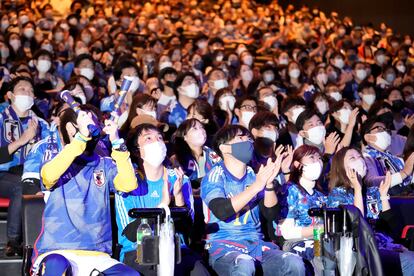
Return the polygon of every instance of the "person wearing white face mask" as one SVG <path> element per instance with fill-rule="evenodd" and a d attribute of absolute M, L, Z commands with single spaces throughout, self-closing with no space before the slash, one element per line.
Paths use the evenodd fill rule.
<path fill-rule="evenodd" d="M 331 171 L 331 190 L 328 197 L 328 207 L 335 208 L 341 205 L 353 205 L 358 208 L 361 213 L 365 218 L 370 220 L 370 225 L 374 226 L 372 230 L 379 250 L 380 261 L 385 262 L 392 256 L 396 259 L 393 264 L 399 266 L 399 271 L 402 271 L 401 275 L 413 275 L 413 271 L 414 253 L 408 250 L 403 246 L 394 242 L 400 238 L 400 233 L 397 231 L 391 231 L 389 229 L 398 228 L 400 218 L 396 214 L 391 207 L 390 202 L 389 190 L 391 185 L 391 174 L 388 172 L 379 186 L 368 186 L 366 182 L 367 166 L 360 151 L 356 149 L 347 147 L 338 151 L 332 160 Z M 395 271 L 395 266 L 387 268 Z M 362 191 L 362 186 L 365 186 L 364 193 Z M 388 243 L 382 243 L 386 239 Z M 401 250 L 394 250 L 398 248 Z"/>
<path fill-rule="evenodd" d="M 21 169 L 18 167 L 23 165 L 29 152 L 35 143 L 49 135 L 48 125 L 46 121 L 36 116 L 31 109 L 34 103 L 34 96 L 32 79 L 20 76 L 13 79 L 10 84 L 7 94 L 10 104 L 5 110 L 0 113 L 0 129 L 1 133 L 0 142 L 0 196 L 8 198 L 11 200 L 8 212 L 7 235 L 8 243 L 5 250 L 6 256 L 16 256 L 21 250 L 19 241 L 21 237 L 21 199 L 22 195 L 21 176 Z"/>
<path fill-rule="evenodd" d="M 368 172 L 365 178 L 366 184 L 370 186 L 379 186 L 381 181 L 385 179 L 385 172 L 388 171 L 391 173 L 391 182 L 390 195 L 396 195 L 401 194 L 411 182 L 414 163 L 414 153 L 409 156 L 405 161 L 398 157 L 390 153 L 387 149 L 391 143 L 391 137 L 390 132 L 380 118 L 374 117 L 366 120 L 362 126 L 361 133 L 365 147 L 363 151 L 368 170 Z"/>
<path fill-rule="evenodd" d="M 302 86 L 301 75 L 300 65 L 296 62 L 291 62 L 287 67 L 287 72 L 288 78 L 287 77 L 288 85 L 289 86 L 294 87 L 299 89 Z"/>
<path fill-rule="evenodd" d="M 253 82 L 254 76 L 254 74 L 250 66 L 249 66 L 245 64 L 241 64 L 239 68 L 238 76 L 233 82 L 233 92 L 238 95 L 243 95 L 248 94 L 249 89 L 250 89 Z"/>
<path fill-rule="evenodd" d="M 376 92 L 374 88 L 373 84 L 372 84 L 368 82 L 363 82 L 362 84 L 358 86 L 358 94 L 361 99 L 361 106 L 363 113 L 368 114 L 368 112 L 371 107 L 374 103 L 376 99 Z"/>
<path fill-rule="evenodd" d="M 347 100 L 342 100 L 332 105 L 330 116 L 330 123 L 327 127 L 327 133 L 337 133 L 341 140 L 340 145 L 344 147 L 348 146 L 352 144 L 356 145 L 360 143 L 360 137 L 357 132 L 355 126 L 357 122 L 357 118 L 359 113 L 359 108 L 352 109 L 351 105 Z"/>
<path fill-rule="evenodd" d="M 301 136 L 299 136 L 295 124 L 299 115 L 305 110 L 306 103 L 302 97 L 287 97 L 281 104 L 281 112 L 287 120 L 287 127 L 282 128 L 279 136 L 279 140 L 280 144 L 285 145 L 290 145 L 294 148 L 302 144 L 303 140 Z"/>
<path fill-rule="evenodd" d="M 184 220 L 190 227 L 194 218 L 193 194 L 190 180 L 184 173 L 180 167 L 175 169 L 169 168 L 164 165 L 164 160 L 168 158 L 166 146 L 164 142 L 162 134 L 157 126 L 146 123 L 140 123 L 138 119 L 137 124 L 132 126 L 127 144 L 131 151 L 131 159 L 137 170 L 136 176 L 138 180 L 138 188 L 131 193 L 117 196 L 115 197 L 118 229 L 118 240 L 122 247 L 120 254 L 120 260 L 135 269 L 141 273 L 146 274 L 148 270 L 148 266 L 143 266 L 139 265 L 135 262 L 137 255 L 135 239 L 136 235 L 136 229 L 139 221 L 128 217 L 128 211 L 132 208 L 156 208 L 162 205 L 180 207 L 184 207 L 189 210 L 188 215 Z M 199 258 L 194 256 L 191 263 L 180 264 L 176 265 L 176 270 L 183 270 L 185 274 L 198 275 L 208 275 L 205 268 Z M 186 255 L 192 255 L 192 251 L 184 253 Z M 126 233 L 125 237 L 121 234 Z"/>
<path fill-rule="evenodd" d="M 89 80 L 90 80 L 94 79 L 95 73 L 94 68 L 95 70 L 95 62 L 93 58 L 88 54 L 82 54 L 78 56 L 77 56 L 74 63 L 74 73 L 77 75 L 81 75 L 85 77 Z"/>
<path fill-rule="evenodd" d="M 317 189 L 316 184 L 322 175 L 323 169 L 323 163 L 321 159 L 321 154 L 316 147 L 306 145 L 302 145 L 294 151 L 289 181 L 283 188 L 282 197 L 282 211 L 275 231 L 286 240 L 284 247 L 287 251 L 295 253 L 304 258 L 310 260 L 313 258 L 313 243 L 309 243 L 313 240 L 313 235 L 314 229 L 324 223 L 320 218 L 311 218 L 308 214 L 309 209 L 322 207 L 326 202 L 326 197 Z M 307 245 L 299 241 L 307 241 Z"/>
<path fill-rule="evenodd" d="M 342 94 L 344 98 L 351 100 L 349 101 L 356 100 L 360 100 L 358 93 L 359 91 L 359 86 L 363 84 L 364 83 L 368 82 L 368 77 L 369 77 L 366 63 L 362 62 L 356 62 L 352 67 L 352 75 L 350 74 L 351 79 L 350 80 L 346 82 L 345 86 L 342 90 Z"/>
<path fill-rule="evenodd" d="M 236 123 L 233 113 L 236 101 L 236 97 L 233 94 L 230 88 L 223 88 L 217 92 L 214 98 L 213 105 L 212 104 L 213 109 L 213 113 L 216 121 L 219 127 L 221 127 L 230 124 Z"/>
<path fill-rule="evenodd" d="M 174 84 L 176 94 L 178 99 L 175 103 L 174 107 L 172 107 L 171 111 L 168 115 L 168 123 L 177 127 L 186 119 L 187 115 L 187 110 L 190 105 L 198 98 L 200 94 L 200 90 L 196 76 L 192 72 L 187 72 L 179 75 L 177 77 Z"/>
<path fill-rule="evenodd" d="M 253 97 L 246 96 L 248 97 L 244 97 L 237 99 L 235 106 L 234 113 L 238 119 L 240 125 L 244 126 L 244 127 L 248 128 L 249 126 L 250 121 L 257 111 L 257 106 L 256 99 Z"/>
<path fill-rule="evenodd" d="M 211 149 L 206 144 L 207 138 L 207 134 L 203 124 L 199 120 L 192 118 L 194 119 L 188 119 L 182 123 L 173 136 L 173 146 L 175 154 L 171 159 L 173 163 L 179 164 L 181 168 L 183 168 L 184 173 L 190 178 L 193 189 L 198 189 L 201 182 L 201 178 L 205 176 L 212 168 L 217 163 L 221 162 L 221 158 Z"/>
<path fill-rule="evenodd" d="M 253 56 L 247 51 L 245 51 L 240 54 L 240 59 L 242 62 L 244 64 L 250 67 L 252 67 L 253 63 Z"/>
<path fill-rule="evenodd" d="M 331 55 L 330 61 L 332 65 L 341 70 L 343 70 L 343 69 L 345 65 L 344 56 L 340 53 L 336 52 Z"/>
<path fill-rule="evenodd" d="M 207 78 L 207 86 L 206 84 L 204 88 L 203 86 L 203 91 L 208 88 L 207 97 L 208 102 L 211 104 L 213 103 L 215 95 L 216 95 L 217 91 L 221 89 L 226 88 L 229 86 L 226 75 L 224 71 L 218 68 L 214 68 L 208 73 Z"/>

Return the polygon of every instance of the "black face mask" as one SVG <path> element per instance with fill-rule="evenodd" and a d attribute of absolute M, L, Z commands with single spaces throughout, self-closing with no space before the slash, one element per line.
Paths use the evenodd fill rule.
<path fill-rule="evenodd" d="M 257 137 L 254 142 L 254 147 L 256 152 L 263 157 L 270 157 L 272 154 L 274 150 L 274 143 L 271 139 L 263 137 Z"/>
<path fill-rule="evenodd" d="M 396 100 L 392 102 L 392 111 L 395 113 L 400 113 L 405 106 L 405 104 L 403 100 Z"/>
<path fill-rule="evenodd" d="M 174 89 L 174 81 L 166 81 L 166 86 L 170 87 L 170 88 Z"/>

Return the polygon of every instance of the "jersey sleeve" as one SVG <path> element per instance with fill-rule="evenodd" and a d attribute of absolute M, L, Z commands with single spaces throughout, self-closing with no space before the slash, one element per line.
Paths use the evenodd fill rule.
<path fill-rule="evenodd" d="M 293 185 L 292 185 L 288 188 L 286 201 L 287 207 L 286 219 L 287 218 L 291 218 L 296 219 L 297 215 L 297 208 L 299 207 L 299 203 L 298 201 L 299 199 L 298 194 L 299 192 L 297 188 Z"/>
<path fill-rule="evenodd" d="M 353 200 L 346 192 L 339 189 L 333 189 L 329 195 L 327 201 L 327 206 L 333 208 L 337 207 L 341 205 L 348 205 L 353 204 Z"/>
<path fill-rule="evenodd" d="M 208 206 L 210 202 L 212 199 L 221 198 L 226 198 L 226 195 L 224 189 L 224 185 L 222 176 L 223 174 L 223 170 L 221 166 L 215 166 L 203 179 L 201 185 L 201 197 L 204 203 Z"/>
<path fill-rule="evenodd" d="M 23 180 L 32 178 L 41 180 L 40 179 L 40 171 L 43 157 L 43 153 L 42 148 L 43 150 L 44 141 L 40 141 L 33 147 L 27 156 L 25 161 L 24 164 L 24 168 L 22 178 L 22 182 Z"/>

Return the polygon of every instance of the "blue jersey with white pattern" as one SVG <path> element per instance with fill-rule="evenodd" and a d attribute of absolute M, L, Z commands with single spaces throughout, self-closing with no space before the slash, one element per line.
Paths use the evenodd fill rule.
<path fill-rule="evenodd" d="M 320 192 L 315 189 L 312 195 L 300 188 L 296 183 L 289 182 L 283 186 L 283 190 L 281 198 L 281 218 L 291 218 L 295 220 L 295 226 L 306 227 L 318 223 L 315 218 L 309 216 L 308 209 L 321 207 L 326 201 L 326 197 Z"/>
<path fill-rule="evenodd" d="M 216 229 L 208 234 L 208 241 L 226 240 L 239 241 L 243 240 L 248 241 L 255 241 L 260 240 L 264 237 L 261 232 L 260 213 L 259 203 L 264 197 L 264 191 L 257 194 L 241 211 L 224 221 L 217 218 L 208 208 L 209 204 L 213 199 L 222 198 L 230 198 L 235 196 L 246 190 L 251 185 L 255 182 L 256 176 L 252 168 L 247 166 L 245 175 L 239 180 L 228 171 L 223 162 L 221 162 L 214 167 L 203 179 L 201 185 L 201 196 L 205 210 L 204 214 L 208 229 Z"/>
<path fill-rule="evenodd" d="M 163 177 L 156 181 L 152 181 L 145 179 L 141 173 L 137 172 L 138 188 L 131 192 L 127 193 L 118 193 L 115 195 L 116 211 L 116 220 L 118 228 L 118 243 L 122 245 L 120 260 L 123 261 L 125 252 L 136 250 L 137 244 L 130 241 L 122 233 L 126 226 L 135 219 L 128 217 L 128 210 L 135 208 L 155 208 L 161 203 L 162 197 L 162 191 L 164 183 Z M 188 178 L 184 175 L 182 190 L 183 195 L 186 207 L 190 210 L 192 218 L 194 216 L 194 202 L 192 192 L 191 184 Z M 173 195 L 175 182 L 177 177 L 173 169 L 167 169 L 168 176 L 168 180 L 170 188 L 170 195 Z"/>
<path fill-rule="evenodd" d="M 179 127 L 182 122 L 186 120 L 187 114 L 187 110 L 181 105 L 179 101 L 176 101 L 174 106 L 171 111 L 168 117 L 168 123 L 177 127 Z"/>
<path fill-rule="evenodd" d="M 63 149 L 57 128 L 55 124 L 51 124 L 50 131 L 50 135 L 44 139 L 35 144 L 29 153 L 24 164 L 24 168 L 22 178 L 22 180 L 29 179 L 31 178 L 40 180 L 40 172 L 42 165 L 52 159 Z"/>
<path fill-rule="evenodd" d="M 40 254 L 54 250 L 71 249 L 87 250 L 105 252 L 111 254 L 112 248 L 112 240 L 111 219 L 109 197 L 109 192 L 115 190 L 113 181 L 117 173 L 116 163 L 110 158 L 102 158 L 96 155 L 90 156 L 82 155 L 76 158 L 65 173 L 60 178 L 51 190 L 43 215 L 43 220 L 42 228 L 34 248 L 35 252 L 34 259 Z"/>
<path fill-rule="evenodd" d="M 367 188 L 366 194 L 366 198 L 364 199 L 366 207 L 366 217 L 370 219 L 378 219 L 379 215 L 382 210 L 382 205 L 379 190 L 377 186 L 372 186 Z M 331 192 L 328 197 L 328 207 L 337 207 L 340 205 L 354 205 L 354 194 L 352 189 L 347 190 L 343 187 L 335 187 Z"/>
<path fill-rule="evenodd" d="M 17 140 L 21 137 L 24 131 L 27 130 L 29 121 L 30 119 L 35 118 L 38 120 L 38 126 L 37 133 L 34 138 L 30 142 L 13 153 L 11 161 L 6 163 L 0 164 L 0 171 L 7 171 L 11 168 L 19 165 L 23 165 L 25 161 L 28 154 L 33 146 L 39 141 L 43 139 L 49 135 L 49 126 L 47 122 L 42 119 L 38 117 L 30 110 L 27 117 L 23 118 L 19 118 L 14 110 L 12 106 L 8 106 L 4 111 L 0 113 L 0 147 L 4 147 Z"/>

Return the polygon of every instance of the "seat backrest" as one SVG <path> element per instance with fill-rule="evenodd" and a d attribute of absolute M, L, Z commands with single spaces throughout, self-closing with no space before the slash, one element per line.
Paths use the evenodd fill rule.
<path fill-rule="evenodd" d="M 43 196 L 31 195 L 24 195 L 22 204 L 23 230 L 23 242 L 25 246 L 33 247 L 34 244 L 41 230 L 42 226 L 42 217 L 45 204 Z"/>

